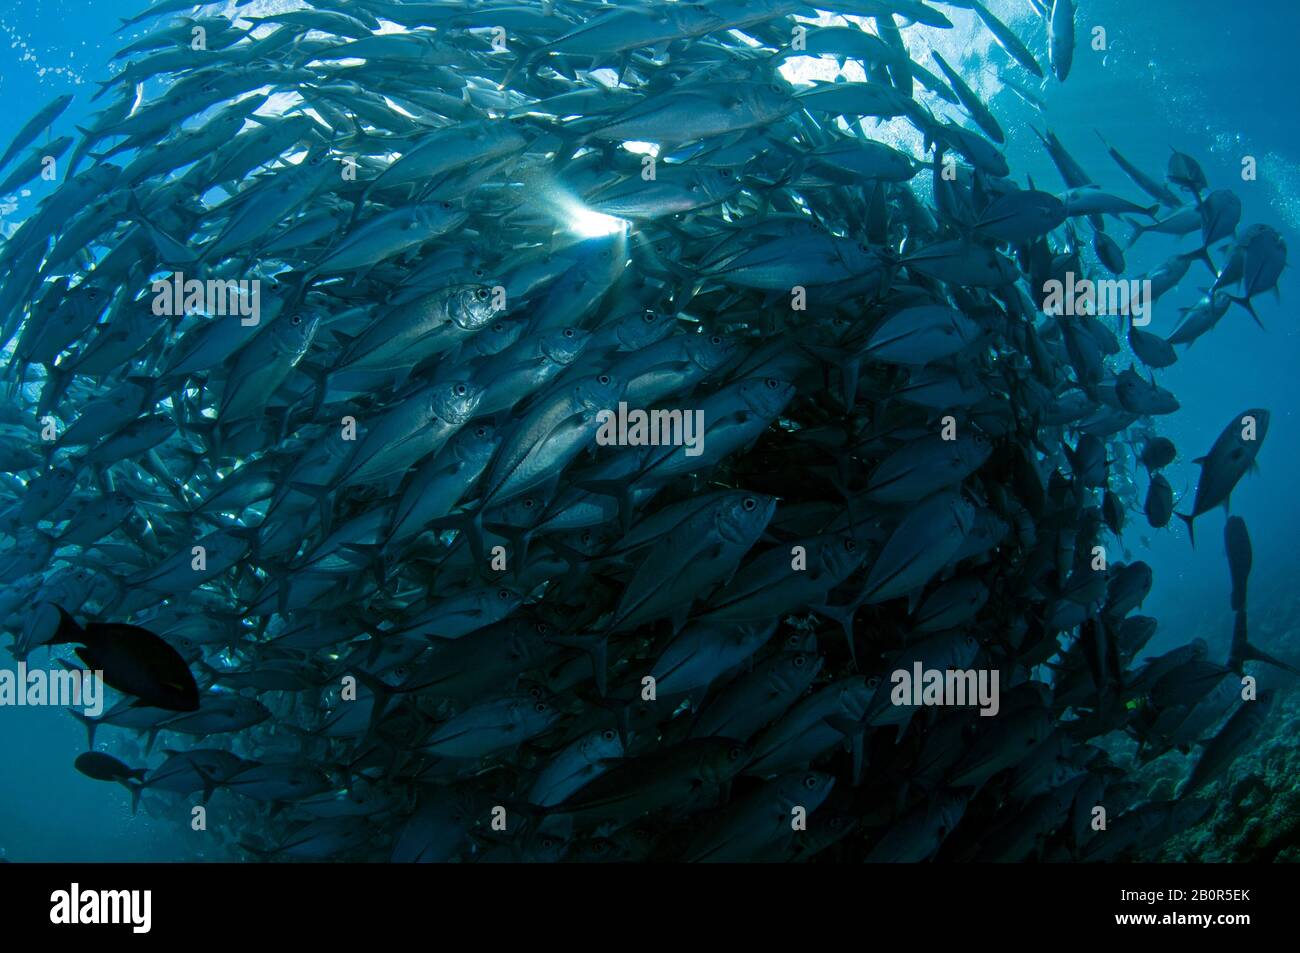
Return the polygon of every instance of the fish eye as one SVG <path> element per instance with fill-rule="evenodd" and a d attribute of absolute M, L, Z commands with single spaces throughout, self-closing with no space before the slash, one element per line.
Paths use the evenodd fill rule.
<path fill-rule="evenodd" d="M 880 681 L 879 677 L 873 676 L 867 680 L 867 687 L 870 689 L 874 689 L 879 685 Z"/>
<path fill-rule="evenodd" d="M 844 547 L 845 551 L 851 553 L 856 551 L 857 547 L 855 541 L 851 539 L 846 539 L 844 542 Z"/>
<path fill-rule="evenodd" d="M 498 591 L 498 597 L 504 601 L 506 601 L 510 599 L 511 594 L 510 590 L 502 589 Z"/>
<path fill-rule="evenodd" d="M 486 288 L 479 288 L 475 293 L 476 297 L 480 300 L 486 300 L 489 295 L 489 293 Z"/>
<path fill-rule="evenodd" d="M 543 713 L 547 711 L 547 705 L 542 702 L 537 702 L 534 707 L 534 710 L 539 713 Z"/>
<path fill-rule="evenodd" d="M 582 535 L 582 541 L 585 543 L 590 543 L 592 540 L 592 534 L 590 530 L 585 530 Z"/>
<path fill-rule="evenodd" d="M 797 668 L 803 667 L 806 663 L 806 657 L 802 655 L 797 655 L 793 660 L 793 665 Z"/>
<path fill-rule="evenodd" d="M 728 757 L 730 761 L 735 761 L 739 760 L 742 754 L 742 749 L 738 746 L 734 746 L 729 751 Z"/>
<path fill-rule="evenodd" d="M 481 426 L 475 429 L 475 436 L 482 438 L 486 437 L 488 432 L 486 426 Z"/>
<path fill-rule="evenodd" d="M 573 328 L 565 328 L 562 333 L 564 337 L 572 339 L 575 335 L 575 332 Z"/>
<path fill-rule="evenodd" d="M 296 314 L 291 317 L 290 321 L 291 325 L 295 327 L 301 325 L 302 321 L 302 316 Z"/>
<path fill-rule="evenodd" d="M 440 203 L 441 208 L 445 210 L 451 210 L 453 207 L 452 203 L 448 201 L 443 201 L 445 202 Z"/>
<path fill-rule="evenodd" d="M 780 384 L 776 379 L 769 378 L 764 382 L 769 390 L 775 390 L 779 388 Z"/>
<path fill-rule="evenodd" d="M 539 687 L 535 686 L 530 689 L 530 695 L 535 699 L 541 699 L 543 695 L 542 691 Z"/>
<path fill-rule="evenodd" d="M 647 323 L 652 323 L 657 320 L 657 313 L 651 310 L 646 310 L 643 315 L 643 320 Z"/>
<path fill-rule="evenodd" d="M 723 344 L 723 338 L 719 335 L 712 335 L 709 340 L 710 344 L 717 346 Z"/>
<path fill-rule="evenodd" d="M 530 509 L 534 507 L 536 502 L 534 498 L 529 497 L 524 499 L 522 504 L 525 509 Z"/>
<path fill-rule="evenodd" d="M 613 741 L 617 736 L 616 730 L 611 729 L 607 729 L 602 732 L 602 738 L 606 741 Z"/>
<path fill-rule="evenodd" d="M 543 839 L 541 843 L 543 848 L 547 850 L 552 849 L 556 845 L 556 841 L 549 837 Z"/>
<path fill-rule="evenodd" d="M 598 378 L 598 382 L 603 386 L 611 384 L 611 378 L 607 375 L 602 374 Z"/>
<path fill-rule="evenodd" d="M 817 778 L 813 775 L 809 775 L 803 780 L 803 785 L 806 789 L 811 790 L 815 789 L 817 785 Z"/>
<path fill-rule="evenodd" d="M 535 626 L 535 631 L 542 634 L 546 633 L 548 630 L 548 626 L 542 622 L 538 622 Z"/>
<path fill-rule="evenodd" d="M 752 497 L 747 497 L 742 502 L 742 508 L 748 512 L 754 511 L 757 507 L 757 500 Z"/>
<path fill-rule="evenodd" d="M 466 395 L 467 391 L 465 384 L 461 383 L 456 385 L 455 386 L 455 394 L 462 397 Z"/>
<path fill-rule="evenodd" d="M 731 170 L 727 168 L 719 169 L 719 175 L 724 178 L 730 178 L 732 174 Z"/>

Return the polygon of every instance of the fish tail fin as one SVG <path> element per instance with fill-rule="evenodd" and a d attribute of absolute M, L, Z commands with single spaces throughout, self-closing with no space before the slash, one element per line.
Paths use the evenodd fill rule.
<path fill-rule="evenodd" d="M 94 749 L 94 739 L 98 723 L 98 720 L 90 717 L 81 712 L 75 710 L 69 709 L 69 713 L 86 727 L 88 735 L 87 746 L 89 751 Z"/>
<path fill-rule="evenodd" d="M 463 528 L 475 560 L 481 565 L 485 558 L 485 546 L 483 516 L 483 507 L 481 504 L 472 514 L 468 514 L 463 524 Z"/>
<path fill-rule="evenodd" d="M 312 381 L 314 386 L 312 401 L 311 420 L 319 419 L 320 412 L 325 403 L 328 392 L 330 374 L 329 369 L 305 362 L 300 362 L 298 368 L 303 373 Z"/>
<path fill-rule="evenodd" d="M 610 496 L 618 500 L 621 526 L 625 532 L 630 525 L 633 508 L 633 489 L 637 480 L 644 474 L 643 470 L 623 480 L 575 480 L 574 485 L 594 493 Z"/>
<path fill-rule="evenodd" d="M 508 89 L 520 71 L 524 71 L 531 76 L 536 71 L 538 63 L 548 53 L 546 46 L 534 48 L 517 57 L 515 63 L 508 69 L 500 84 L 503 89 Z"/>
<path fill-rule="evenodd" d="M 72 642 L 82 642 L 86 636 L 85 631 L 68 612 L 55 603 L 54 608 L 59 612 L 59 624 L 54 636 L 45 643 L 46 645 L 65 644 Z"/>
<path fill-rule="evenodd" d="M 850 656 L 855 668 L 858 664 L 855 647 L 854 636 L 854 615 L 863 602 L 859 599 L 844 606 L 834 606 L 827 604 L 814 607 L 814 611 L 823 614 L 839 623 L 844 632 Z"/>
<path fill-rule="evenodd" d="M 43 416 L 53 411 L 66 391 L 74 376 L 71 371 L 53 364 L 45 364 L 46 380 L 42 390 L 38 412 Z M 47 454 L 52 453 L 53 447 L 47 445 Z"/>
<path fill-rule="evenodd" d="M 544 545 L 565 561 L 573 572 L 581 572 L 590 561 L 588 557 L 572 547 L 553 539 L 546 539 Z"/>
<path fill-rule="evenodd" d="M 607 684 L 608 674 L 607 667 L 609 631 L 592 636 L 554 636 L 545 640 L 553 644 L 583 651 L 591 658 L 596 686 L 599 697 L 605 698 L 607 694 Z"/>
<path fill-rule="evenodd" d="M 143 209 L 133 188 L 127 188 L 127 211 L 129 218 L 138 224 L 151 226 L 153 224 Z"/>
<path fill-rule="evenodd" d="M 358 668 L 354 673 L 360 683 L 371 691 L 374 699 L 371 711 L 367 734 L 372 734 L 386 713 L 394 693 L 393 689 L 381 680 L 370 673 Z"/>
<path fill-rule="evenodd" d="M 314 484 L 291 482 L 289 488 L 301 494 L 312 498 L 316 503 L 319 513 L 320 525 L 322 532 L 328 533 L 332 522 L 332 506 L 335 487 L 331 485 L 323 486 Z"/>
<path fill-rule="evenodd" d="M 1132 219 L 1121 219 L 1129 226 L 1131 230 L 1127 241 L 1126 250 L 1133 247 L 1136 242 L 1146 233 L 1150 230 L 1151 226 L 1144 225 Z"/>
<path fill-rule="evenodd" d="M 269 860 L 275 856 L 277 852 L 274 850 L 269 850 L 263 847 L 255 846 L 249 841 L 245 840 L 240 840 L 237 845 L 242 849 L 255 856 L 260 860 L 265 861 Z"/>
<path fill-rule="evenodd" d="M 1245 641 L 1241 649 L 1241 661 L 1251 660 L 1261 662 L 1280 669 L 1300 678 L 1300 669 L 1285 662 L 1253 646 L 1249 641 Z"/>
<path fill-rule="evenodd" d="M 1204 262 L 1212 273 L 1217 277 L 1219 272 L 1214 262 L 1209 253 L 1209 246 L 1207 245 L 1187 254 L 1183 257 L 1188 257 Z"/>
<path fill-rule="evenodd" d="M 131 794 L 131 815 L 134 817 L 137 813 L 141 797 L 146 785 L 142 783 L 133 783 L 129 780 L 124 780 L 123 785 Z M 148 769 L 137 769 L 142 774 Z M 132 772 L 133 776 L 137 772 Z"/>
<path fill-rule="evenodd" d="M 499 800 L 511 813 L 522 816 L 527 824 L 531 824 L 534 830 L 538 829 L 554 812 L 553 808 L 536 805 L 521 797 L 504 797 Z"/>
<path fill-rule="evenodd" d="M 361 214 L 362 209 L 368 203 L 370 196 L 378 181 L 376 178 L 368 183 L 354 204 L 353 208 L 344 232 L 345 235 L 351 232 L 356 226 Z"/>
<path fill-rule="evenodd" d="M 310 289 L 311 285 L 317 276 L 314 271 L 299 272 L 298 281 L 286 303 L 282 308 L 280 313 L 288 315 L 292 314 L 299 308 Z"/>
<path fill-rule="evenodd" d="M 1181 513 L 1175 513 L 1175 515 L 1185 523 L 1188 529 L 1190 541 L 1194 549 L 1195 544 L 1194 535 L 1194 516 L 1188 516 Z"/>
<path fill-rule="evenodd" d="M 1262 330 L 1267 330 L 1255 310 L 1249 297 L 1240 297 L 1228 295 L 1230 301 L 1239 305 L 1246 310 Z"/>
<path fill-rule="evenodd" d="M 510 544 L 514 563 L 516 576 L 520 575 L 524 567 L 532 538 L 532 533 L 527 529 L 511 526 L 489 524 L 489 528 L 505 537 Z M 574 567 L 576 572 L 579 567 Z"/>
<path fill-rule="evenodd" d="M 436 532 L 448 529 L 455 530 L 458 538 L 452 543 L 453 548 L 464 542 L 468 542 L 475 562 L 482 565 L 486 553 L 484 536 L 483 505 L 480 500 L 475 509 L 471 512 L 468 508 L 463 511 L 430 521 L 425 525 L 425 529 Z"/>

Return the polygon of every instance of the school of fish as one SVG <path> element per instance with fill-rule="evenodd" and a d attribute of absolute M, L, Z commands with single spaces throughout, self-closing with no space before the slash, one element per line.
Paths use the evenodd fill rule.
<path fill-rule="evenodd" d="M 281 860 L 503 861 L 1116 860 L 1151 851 L 1207 814 L 1209 792 L 1265 721 L 1272 694 L 1243 698 L 1245 668 L 1296 671 L 1250 643 L 1246 615 L 1250 535 L 1236 516 L 1224 533 L 1237 623 L 1229 659 L 1213 661 L 1202 639 L 1138 661 L 1158 622 L 1139 613 L 1154 576 L 1119 540 L 1130 514 L 1165 528 L 1179 505 L 1162 471 L 1178 454 L 1157 425 L 1180 405 L 1155 377 L 1235 306 L 1251 316 L 1286 266 L 1286 243 L 1269 224 L 1242 225 L 1242 202 L 1177 151 L 1160 179 L 1106 147 L 1143 199 L 1104 192 L 1049 129 L 1039 133 L 1064 182 L 1059 193 L 1014 181 L 998 120 L 953 63 L 909 54 L 909 39 L 972 11 L 1008 57 L 1007 82 L 1031 100 L 1069 76 L 1076 46 L 1073 2 L 1034 0 L 1035 32 L 1014 31 L 976 0 L 708 0 L 684 2 L 313 0 L 279 12 L 243 3 L 234 18 L 166 0 L 136 16 L 89 122 L 54 138 L 70 95 L 35 114 L 0 160 L 6 193 L 37 179 L 52 154 L 67 170 L 0 246 L 0 623 L 14 659 L 101 670 L 115 704 L 90 718 L 80 772 L 130 789 L 133 804 L 186 826 L 197 803 L 231 855 Z M 1120 225 L 1133 243 L 1152 230 L 1196 242 L 1147 276 L 1157 298 L 1203 267 L 1211 289 L 1177 326 L 1047 308 L 1046 287 L 1126 272 Z M 1231 406 L 1181 518 L 1188 525 L 1228 501 L 1264 444 L 1269 410 Z M 999 710 L 894 703 L 893 671 L 996 671 Z M 597 437 L 618 406 L 702 412 L 696 446 Z M 1144 759 L 1203 744 L 1176 797 L 1150 801 L 1109 743 L 1132 738 Z M 791 83 L 781 67 L 802 55 L 861 64 L 864 80 Z M 872 136 L 889 119 L 914 127 L 927 151 L 915 156 Z"/>

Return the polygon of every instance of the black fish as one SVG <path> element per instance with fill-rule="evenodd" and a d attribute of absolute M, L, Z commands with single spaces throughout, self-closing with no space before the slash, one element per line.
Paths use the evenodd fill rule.
<path fill-rule="evenodd" d="M 1244 475 L 1255 467 L 1255 461 L 1267 433 L 1271 414 L 1266 409 L 1249 409 L 1238 415 L 1224 430 L 1216 440 L 1209 453 L 1192 461 L 1202 466 L 1192 513 L 1188 515 L 1176 513 L 1187 525 L 1191 541 L 1194 546 L 1193 523 L 1196 517 L 1221 504 L 1227 506 L 1232 491 Z"/>
<path fill-rule="evenodd" d="M 1168 524 L 1173 512 L 1173 493 L 1172 488 L 1167 479 L 1159 472 L 1152 475 L 1144 507 L 1144 511 L 1150 526 L 1154 528 L 1162 528 Z"/>
<path fill-rule="evenodd" d="M 1236 613 L 1245 610 L 1247 599 L 1247 586 L 1252 563 L 1252 547 L 1245 522 L 1240 516 L 1233 516 L 1226 521 L 1224 534 L 1226 550 L 1232 582 L 1231 607 Z"/>
<path fill-rule="evenodd" d="M 1229 667 L 1240 672 L 1244 662 L 1250 660 L 1259 661 L 1300 677 L 1300 669 L 1258 649 L 1249 642 L 1248 633 L 1248 619 L 1246 609 L 1235 612 L 1232 642 L 1229 658 Z"/>
<path fill-rule="evenodd" d="M 1178 795 L 1180 799 L 1196 792 L 1222 775 L 1231 765 L 1244 746 L 1259 730 L 1266 720 L 1273 701 L 1273 694 L 1265 690 L 1256 700 L 1245 701 L 1214 737 L 1207 742 Z"/>
<path fill-rule="evenodd" d="M 199 691 L 193 676 L 181 655 L 164 640 L 146 629 L 130 624 L 90 622 L 84 629 L 61 607 L 57 607 L 60 614 L 59 630 L 47 644 L 79 643 L 76 655 L 92 670 L 102 672 L 103 681 L 111 687 L 137 698 L 137 705 L 183 712 L 196 711 L 199 707 Z"/>
<path fill-rule="evenodd" d="M 142 780 L 148 772 L 147 768 L 133 769 L 115 757 L 99 751 L 90 751 L 79 755 L 74 762 L 74 767 L 82 774 L 95 780 L 125 783 L 130 780 Z"/>
<path fill-rule="evenodd" d="M 1140 462 L 1151 472 L 1159 470 L 1173 462 L 1177 455 L 1176 445 L 1166 437 L 1152 437 L 1145 442 L 1139 457 Z"/>

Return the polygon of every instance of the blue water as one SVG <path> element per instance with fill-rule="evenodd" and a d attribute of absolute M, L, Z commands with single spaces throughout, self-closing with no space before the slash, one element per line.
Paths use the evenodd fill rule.
<path fill-rule="evenodd" d="M 87 778 L 73 769 L 73 760 L 86 749 L 86 730 L 65 712 L 56 708 L 6 708 L 0 724 L 0 848 L 10 861 L 127 861 L 172 860 L 194 855 L 174 823 L 156 821 L 142 811 L 132 818 L 128 791 Z M 90 103 L 95 80 L 110 76 L 109 59 L 138 30 L 113 36 L 120 18 L 137 13 L 143 6 L 133 0 L 78 2 L 42 0 L 10 0 L 0 12 L 0 102 L 6 103 L 0 121 L 0 138 L 7 144 L 35 110 L 60 95 L 72 92 L 77 98 L 56 124 L 53 136 L 69 134 L 109 98 Z M 5 213 L 0 222 L 20 222 L 53 185 L 37 180 L 26 187 L 31 194 L 19 197 L 16 209 Z M 32 666 L 47 664 L 42 651 L 31 658 Z"/>
<path fill-rule="evenodd" d="M 1300 35 L 1300 4 L 1290 0 L 1258 0 L 1232 5 L 1215 0 L 1081 0 L 1075 68 L 1067 83 L 1045 84 L 1046 117 L 1040 116 L 1006 88 L 991 103 L 1009 137 L 1006 154 L 1016 176 L 1053 191 L 1064 186 L 1030 126 L 1049 126 L 1095 180 L 1110 192 L 1148 201 L 1108 157 L 1094 129 L 1147 172 L 1161 178 L 1172 145 L 1199 158 L 1213 188 L 1232 188 L 1244 201 L 1243 227 L 1263 221 L 1281 230 L 1293 254 L 1300 250 L 1300 123 L 1295 104 L 1295 37 Z M 1237 307 L 1158 378 L 1183 403 L 1180 413 L 1160 419 L 1159 429 L 1178 444 L 1180 460 L 1166 471 L 1177 497 L 1194 492 L 1198 470 L 1189 460 L 1204 453 L 1231 418 L 1248 407 L 1268 407 L 1274 416 L 1257 474 L 1246 478 L 1231 498 L 1233 511 L 1245 517 L 1253 539 L 1252 621 L 1268 618 L 1270 598 L 1288 595 L 1294 577 L 1298 430 L 1296 369 L 1300 343 L 1293 307 L 1300 301 L 1300 282 L 1292 268 L 1282 278 L 1280 302 L 1269 295 L 1256 302 L 1266 333 Z M 71 764 L 86 742 L 83 727 L 57 709 L 8 709 L 0 722 L 0 845 L 12 860 L 135 860 L 192 856 L 197 843 L 143 813 L 132 819 L 126 791 L 81 777 Z M 29 114 L 61 93 L 76 93 L 75 103 L 56 124 L 54 135 L 68 134 L 106 100 L 90 104 L 95 80 L 109 76 L 108 57 L 138 30 L 112 36 L 118 18 L 138 11 L 139 0 L 6 0 L 0 16 L 0 140 L 6 144 Z M 1220 511 L 1199 518 L 1195 550 L 1180 523 L 1160 532 L 1147 528 L 1141 514 L 1133 513 L 1123 541 L 1134 557 L 1148 561 L 1155 571 L 1155 586 L 1143 610 L 1162 622 L 1149 651 L 1159 652 L 1199 634 L 1222 655 L 1231 631 Z M 1169 334 L 1212 277 L 1196 263 L 1180 287 L 1159 302 L 1150 331 Z M 1129 273 L 1135 277 L 1196 240 L 1147 235 L 1128 255 Z M 987 6 L 1014 26 L 1036 52 L 1044 52 L 1043 29 L 1024 0 L 990 0 Z M 984 36 L 960 68 L 979 77 L 1008 61 Z M 27 216 L 47 186 L 36 182 L 0 215 L 6 231 Z M 1258 160 L 1258 180 L 1242 181 L 1241 162 L 1246 155 Z M 1093 28 L 1105 28 L 1106 51 L 1091 49 Z M 1145 494 L 1146 474 L 1137 475 L 1139 492 Z"/>

